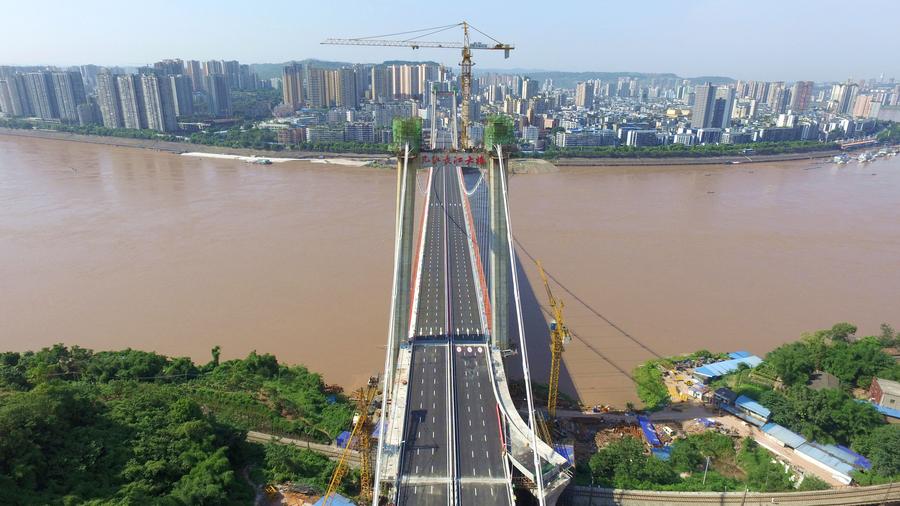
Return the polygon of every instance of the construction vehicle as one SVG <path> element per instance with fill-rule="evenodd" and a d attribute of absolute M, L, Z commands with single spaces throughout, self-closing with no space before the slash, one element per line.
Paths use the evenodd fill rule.
<path fill-rule="evenodd" d="M 329 506 L 333 501 L 339 487 L 349 467 L 348 459 L 354 443 L 360 455 L 360 504 L 371 504 L 373 491 L 372 472 L 371 437 L 373 426 L 373 402 L 378 393 L 379 377 L 370 377 L 367 386 L 356 391 L 353 397 L 357 403 L 357 408 L 353 420 L 353 429 L 330 480 L 328 488 L 323 498 L 322 506 Z"/>
<path fill-rule="evenodd" d="M 460 79 L 462 100 L 461 115 L 461 130 L 459 136 L 460 147 L 464 150 L 470 148 L 468 136 L 468 127 L 470 123 L 470 108 L 473 62 L 471 56 L 473 50 L 500 50 L 504 52 L 504 57 L 508 59 L 510 51 L 514 49 L 512 45 L 500 42 L 465 21 L 455 24 L 370 37 L 352 38 L 348 39 L 328 38 L 321 44 L 368 46 L 409 47 L 413 49 L 426 48 L 440 48 L 461 49 L 462 57 Z M 463 28 L 463 42 L 443 42 L 420 40 L 427 37 L 458 27 Z M 493 41 L 493 45 L 479 42 L 470 42 L 470 28 Z M 402 35 L 410 36 L 405 39 L 386 39 L 386 37 L 393 37 Z"/>
<path fill-rule="evenodd" d="M 571 337 L 565 323 L 563 312 L 564 303 L 553 295 L 547 275 L 540 261 L 536 261 L 547 293 L 552 319 L 550 327 L 551 368 L 548 389 L 547 411 L 551 420 L 555 418 L 558 396 L 558 386 L 562 354 L 564 350 L 564 345 L 570 341 Z"/>

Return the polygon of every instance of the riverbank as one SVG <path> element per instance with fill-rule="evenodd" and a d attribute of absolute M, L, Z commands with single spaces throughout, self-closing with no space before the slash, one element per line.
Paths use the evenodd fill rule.
<path fill-rule="evenodd" d="M 0 127 L 0 135 L 61 140 L 124 147 L 147 149 L 181 154 L 189 152 L 231 155 L 244 157 L 281 158 L 333 158 L 379 160 L 386 160 L 392 157 L 388 154 L 338 153 L 329 152 L 292 150 L 272 151 L 214 146 L 193 143 L 77 134 L 50 130 L 29 130 L 4 128 Z M 741 155 L 713 157 L 643 158 L 610 158 L 566 157 L 544 162 L 560 167 L 565 166 L 602 167 L 607 166 L 669 166 L 692 165 L 727 165 L 783 161 L 827 159 L 842 153 L 841 149 L 824 151 L 747 156 Z M 537 161 L 529 158 L 516 159 L 523 168 Z M 541 167 L 536 172 L 553 172 L 545 167 Z M 535 172 L 532 168 L 522 172 Z"/>
<path fill-rule="evenodd" d="M 806 160 L 829 159 L 844 152 L 840 150 L 823 151 L 746 156 L 742 155 L 715 157 L 650 158 L 560 158 L 551 162 L 558 166 L 584 166 L 588 167 L 595 166 L 655 166 L 702 165 L 729 165 L 785 161 Z"/>
<path fill-rule="evenodd" d="M 358 159 L 365 160 L 385 160 L 391 157 L 385 154 L 341 153 L 290 150 L 276 151 L 259 150 L 205 145 L 186 142 L 180 142 L 78 134 L 48 130 L 32 130 L 4 128 L 0 127 L 0 135 L 59 140 L 123 147 L 140 148 L 177 154 L 190 153 L 203 153 L 275 159 L 280 158 L 308 159 L 321 157 L 326 158 Z"/>

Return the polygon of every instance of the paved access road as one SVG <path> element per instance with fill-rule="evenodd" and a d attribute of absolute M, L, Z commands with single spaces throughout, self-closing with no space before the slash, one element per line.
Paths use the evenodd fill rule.
<path fill-rule="evenodd" d="M 489 368 L 489 357 L 477 295 L 471 251 L 466 225 L 466 215 L 458 168 L 433 168 L 429 193 L 419 269 L 420 276 L 414 309 L 412 362 L 410 368 L 399 496 L 399 505 L 465 504 L 510 505 L 496 402 Z"/>

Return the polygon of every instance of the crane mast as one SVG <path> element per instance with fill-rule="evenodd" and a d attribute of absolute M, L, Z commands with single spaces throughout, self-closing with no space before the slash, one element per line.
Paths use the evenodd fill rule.
<path fill-rule="evenodd" d="M 371 449 L 372 416 L 369 411 L 373 401 L 378 393 L 378 377 L 371 377 L 366 388 L 358 389 L 355 394 L 357 402 L 357 411 L 352 431 L 332 476 L 322 502 L 324 506 L 331 505 L 342 481 L 348 470 L 349 465 L 348 461 L 353 443 L 357 443 L 361 461 L 360 472 L 360 494 L 361 504 L 368 504 L 372 502 L 372 472 Z"/>
<path fill-rule="evenodd" d="M 470 105 L 471 89 L 472 69 L 473 63 L 471 57 L 471 53 L 468 26 L 468 22 L 463 22 L 464 42 L 463 42 L 460 79 L 461 80 L 462 96 L 461 117 L 462 128 L 460 134 L 460 145 L 464 151 L 470 147 L 469 143 L 468 134 L 470 119 Z"/>
<path fill-rule="evenodd" d="M 504 57 L 508 59 L 510 51 L 515 47 L 499 41 L 479 30 L 464 20 L 463 22 L 445 26 L 422 29 L 380 36 L 345 39 L 333 38 L 326 39 L 322 44 L 363 46 L 392 47 L 408 47 L 413 49 L 428 48 L 453 49 L 461 49 L 460 78 L 462 100 L 461 107 L 461 129 L 459 136 L 462 149 L 470 149 L 469 128 L 471 121 L 471 112 L 472 68 L 474 64 L 472 57 L 472 50 L 500 50 L 504 52 Z M 420 38 L 439 33 L 456 27 L 463 27 L 463 42 L 453 42 L 425 41 Z M 474 30 L 492 40 L 494 44 L 487 44 L 479 42 L 471 43 L 470 38 L 470 29 Z M 400 40 L 383 38 L 398 35 L 411 35 L 407 38 Z"/>
<path fill-rule="evenodd" d="M 547 404 L 548 414 L 551 419 L 555 418 L 558 396 L 558 386 L 562 354 L 564 350 L 564 344 L 570 340 L 569 332 L 565 324 L 563 313 L 564 303 L 553 295 L 548 278 L 541 263 L 538 259 L 537 263 L 546 291 L 550 306 L 550 311 L 553 317 L 550 327 L 551 366 L 548 390 L 548 397 Z"/>

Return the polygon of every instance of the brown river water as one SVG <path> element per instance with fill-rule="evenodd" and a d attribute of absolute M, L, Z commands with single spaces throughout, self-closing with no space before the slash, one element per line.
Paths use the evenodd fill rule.
<path fill-rule="evenodd" d="M 184 157 L 167 153 L 73 142 L 0 136 L 0 350 L 36 349 L 59 341 L 97 349 L 139 348 L 206 361 L 213 345 L 222 345 L 224 357 L 244 356 L 251 350 L 276 354 L 282 362 L 302 363 L 324 375 L 326 381 L 354 388 L 382 368 L 389 310 L 395 180 L 391 170 L 316 165 L 305 161 L 259 167 L 238 161 Z M 530 257 L 541 259 L 554 280 L 553 291 L 565 301 L 568 324 L 577 336 L 566 350 L 561 386 L 587 403 L 623 404 L 636 398 L 628 374 L 644 359 L 707 348 L 718 351 L 748 350 L 760 354 L 809 330 L 848 320 L 859 325 L 861 333 L 875 333 L 881 321 L 900 326 L 900 157 L 863 165 L 837 166 L 818 161 L 722 166 L 567 168 L 560 173 L 513 175 L 510 185 L 513 226 L 527 280 L 522 290 L 534 379 L 546 378 L 548 367 L 545 322 L 540 309 L 547 299 Z"/>

